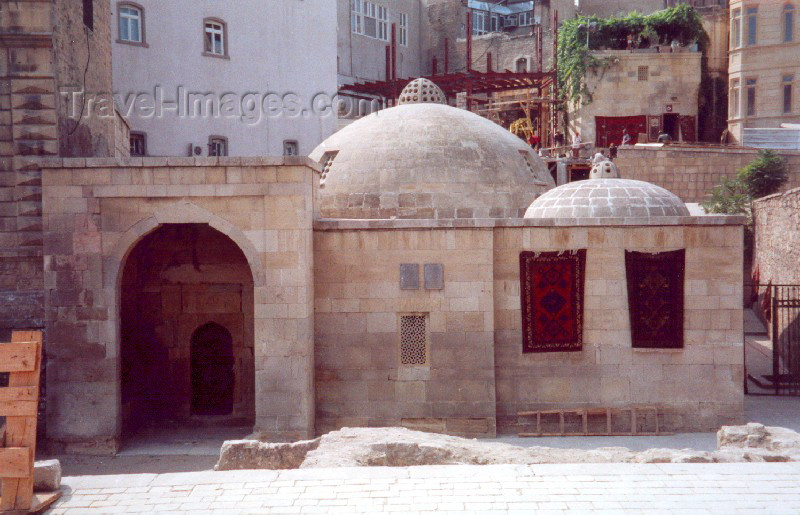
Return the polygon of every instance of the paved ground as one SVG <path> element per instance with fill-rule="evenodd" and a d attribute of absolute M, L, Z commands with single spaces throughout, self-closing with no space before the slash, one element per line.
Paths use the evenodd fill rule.
<path fill-rule="evenodd" d="M 800 513 L 800 463 L 757 464 L 657 464 L 439 466 L 397 468 L 304 469 L 285 471 L 247 471 L 76 477 L 63 480 L 72 491 L 63 497 L 51 513 L 191 512 L 196 513 L 344 513 L 389 511 L 407 513 L 434 511 L 445 513 L 466 512 L 559 513 L 563 512 L 624 513 Z"/>

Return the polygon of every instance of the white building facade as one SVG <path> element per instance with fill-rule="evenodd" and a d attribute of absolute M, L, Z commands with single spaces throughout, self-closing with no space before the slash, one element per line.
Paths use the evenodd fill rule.
<path fill-rule="evenodd" d="M 131 154 L 154 156 L 245 156 L 306 155 L 336 129 L 337 59 L 336 3 L 329 0 L 240 0 L 234 3 L 217 2 L 212 0 L 139 0 L 112 3 L 113 83 L 116 103 L 131 125 Z"/>

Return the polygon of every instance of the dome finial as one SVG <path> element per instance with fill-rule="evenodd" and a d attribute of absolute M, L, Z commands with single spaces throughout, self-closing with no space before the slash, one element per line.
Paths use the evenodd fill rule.
<path fill-rule="evenodd" d="M 620 178 L 620 173 L 616 164 L 609 160 L 604 160 L 594 165 L 590 172 L 590 179 L 605 179 Z"/>
<path fill-rule="evenodd" d="M 424 78 L 419 78 L 410 82 L 402 91 L 399 98 L 398 105 L 414 104 L 419 103 L 426 103 L 447 104 L 444 92 L 433 82 Z"/>

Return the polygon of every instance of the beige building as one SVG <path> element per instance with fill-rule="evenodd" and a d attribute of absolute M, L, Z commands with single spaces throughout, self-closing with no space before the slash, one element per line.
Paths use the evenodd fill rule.
<path fill-rule="evenodd" d="M 745 2 L 741 0 L 731 0 L 730 7 L 729 117 L 728 127 L 734 142 L 743 142 L 745 129 L 778 128 L 784 123 L 800 123 L 800 96 L 797 91 L 800 78 L 800 3 L 792 2 L 762 1 Z"/>
<path fill-rule="evenodd" d="M 517 415 L 522 410 L 610 408 L 618 414 L 635 407 L 658 407 L 660 430 L 710 430 L 742 419 L 742 218 L 725 216 L 692 216 L 679 198 L 662 188 L 640 181 L 607 177 L 556 187 L 540 158 L 507 131 L 475 114 L 435 102 L 442 97 L 431 84 L 418 83 L 404 91 L 402 104 L 351 123 L 306 158 L 193 158 L 51 159 L 29 163 L 41 167 L 47 364 L 47 438 L 66 451 L 113 452 L 141 427 L 242 422 L 276 441 L 305 438 L 340 427 L 397 425 L 462 435 L 487 436 L 530 429 L 529 421 Z M 657 302 L 649 304 L 641 287 L 658 268 L 637 265 L 666 257 L 671 268 Z M 638 309 L 665 306 L 668 325 L 651 325 Z M 653 430 L 653 415 L 640 419 L 639 431 Z"/>
<path fill-rule="evenodd" d="M 586 81 L 592 100 L 582 105 L 572 105 L 569 117 L 571 134 L 580 132 L 583 143 L 591 143 L 598 147 L 608 147 L 611 143 L 620 146 L 624 129 L 628 129 L 635 142 L 642 142 L 639 134 L 645 134 L 648 141 L 655 141 L 663 130 L 669 133 L 675 141 L 697 141 L 698 94 L 701 78 L 701 66 L 702 54 L 689 48 L 683 48 L 671 53 L 669 47 L 665 47 L 658 54 L 654 48 L 640 51 L 612 50 L 594 52 L 594 56 L 608 64 L 600 67 L 596 73 L 589 72 Z"/>

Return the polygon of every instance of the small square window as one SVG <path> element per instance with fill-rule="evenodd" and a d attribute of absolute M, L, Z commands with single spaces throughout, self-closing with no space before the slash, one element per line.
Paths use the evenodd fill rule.
<path fill-rule="evenodd" d="M 400 362 L 401 366 L 423 366 L 428 365 L 429 361 L 428 351 L 429 347 L 429 341 L 427 315 L 423 314 L 400 315 Z"/>
<path fill-rule="evenodd" d="M 135 157 L 146 156 L 146 135 L 143 133 L 134 133 L 133 131 L 130 135 L 130 156 Z"/>
<path fill-rule="evenodd" d="M 299 156 L 299 146 L 297 140 L 285 140 L 283 143 L 283 152 L 284 156 Z"/>
<path fill-rule="evenodd" d="M 217 136 L 213 136 L 209 138 L 209 156 L 214 157 L 219 157 L 228 156 L 228 143 L 227 138 Z"/>

